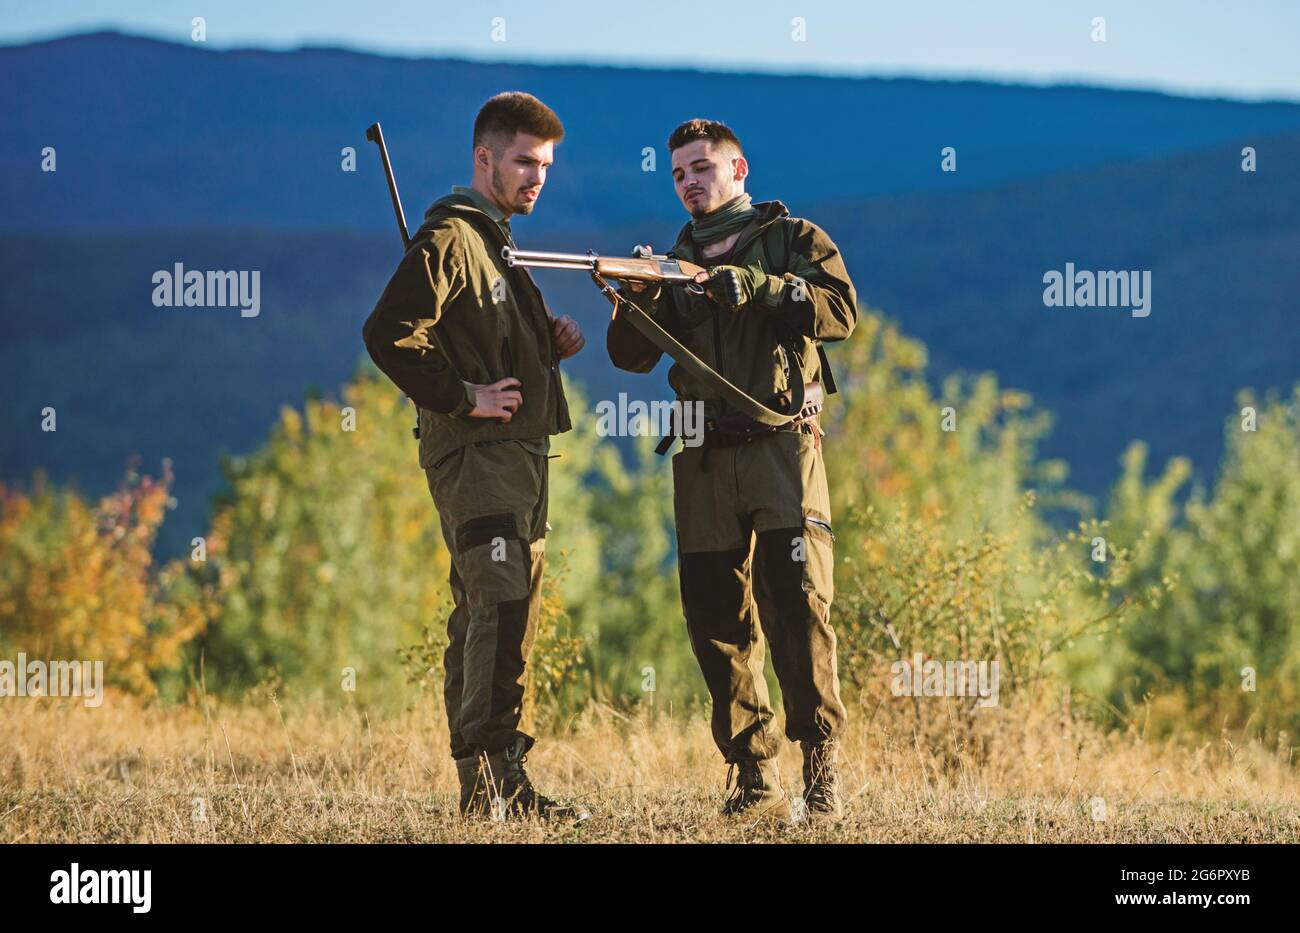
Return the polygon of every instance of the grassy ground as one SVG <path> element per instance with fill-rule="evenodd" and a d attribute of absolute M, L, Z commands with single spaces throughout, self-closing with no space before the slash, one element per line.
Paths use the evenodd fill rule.
<path fill-rule="evenodd" d="M 1138 733 L 1106 735 L 1052 711 L 984 709 L 975 731 L 958 741 L 954 730 L 917 733 L 905 719 L 859 710 L 845 739 L 842 767 L 847 799 L 847 818 L 837 826 L 799 825 L 779 831 L 719 817 L 725 771 L 702 720 L 626 715 L 599 706 L 548 730 L 529 757 L 529 771 L 539 789 L 551 796 L 582 799 L 595 817 L 579 829 L 552 829 L 534 822 L 516 824 L 465 823 L 454 814 L 455 774 L 446 752 L 445 724 L 434 706 L 387 716 L 315 705 L 287 709 L 270 699 L 237 705 L 149 706 L 111 696 L 100 709 L 84 709 L 76 701 L 23 698 L 0 701 L 0 842 L 437 842 L 548 841 L 651 842 L 775 840 L 857 842 L 1300 842 L 1300 794 L 1288 754 L 1221 738 L 1198 747 L 1148 743 Z M 787 748 L 781 762 L 788 789 L 798 789 L 798 749 Z"/>

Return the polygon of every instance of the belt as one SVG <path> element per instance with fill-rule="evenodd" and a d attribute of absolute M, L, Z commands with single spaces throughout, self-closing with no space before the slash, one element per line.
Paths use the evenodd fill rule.
<path fill-rule="evenodd" d="M 777 394 L 768 401 L 768 406 L 777 411 L 788 408 L 792 400 L 800 400 L 803 404 L 798 413 L 777 424 L 762 423 L 737 412 L 726 412 L 723 419 L 706 419 L 702 447 L 734 447 L 746 444 L 757 438 L 780 432 L 798 432 L 812 434 L 818 447 L 824 432 L 813 419 L 823 409 L 824 395 L 820 382 L 811 382 L 801 387 L 804 391 L 790 390 Z M 674 421 L 672 433 L 662 439 L 656 449 L 656 454 L 665 455 L 680 434 Z"/>
<path fill-rule="evenodd" d="M 707 447 L 735 447 L 747 445 L 758 438 L 777 433 L 788 432 L 807 433 L 819 440 L 822 433 L 814 421 L 796 421 L 777 427 L 743 434 L 726 431 L 706 423 L 702 446 Z"/>

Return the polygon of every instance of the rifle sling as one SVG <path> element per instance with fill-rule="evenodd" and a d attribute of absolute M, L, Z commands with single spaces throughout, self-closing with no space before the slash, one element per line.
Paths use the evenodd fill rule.
<path fill-rule="evenodd" d="M 637 331 L 661 351 L 665 353 L 708 390 L 718 396 L 731 408 L 760 424 L 771 427 L 781 427 L 799 418 L 805 402 L 805 382 L 798 351 L 787 352 L 790 368 L 789 380 L 792 397 L 789 415 L 768 407 L 750 396 L 700 359 L 664 329 L 636 303 L 616 293 L 599 274 L 593 271 L 592 277 L 613 306 L 613 316 L 617 317 L 621 314 Z"/>

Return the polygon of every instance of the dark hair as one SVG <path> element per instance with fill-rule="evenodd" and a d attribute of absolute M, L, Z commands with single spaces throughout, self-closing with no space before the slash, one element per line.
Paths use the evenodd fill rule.
<path fill-rule="evenodd" d="M 743 149 L 736 134 L 722 122 L 697 118 L 683 123 L 674 130 L 667 142 L 667 148 L 671 152 L 696 140 L 702 139 L 709 140 L 717 144 L 730 144 L 743 156 Z"/>
<path fill-rule="evenodd" d="M 536 97 L 524 92 L 512 91 L 498 94 L 489 99 L 480 110 L 475 120 L 473 134 L 473 147 L 486 146 L 496 152 L 513 140 L 518 131 L 556 142 L 563 138 L 564 128 L 557 115 Z"/>

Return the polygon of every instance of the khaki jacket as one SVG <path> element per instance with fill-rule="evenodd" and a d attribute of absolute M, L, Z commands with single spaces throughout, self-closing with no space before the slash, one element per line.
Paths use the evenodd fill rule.
<path fill-rule="evenodd" d="M 837 247 L 815 223 L 792 216 L 780 201 L 755 203 L 757 215 L 740 233 L 727 264 L 760 267 L 769 275 L 766 289 L 735 313 L 677 287 L 626 295 L 653 316 L 657 322 L 705 362 L 752 397 L 764 403 L 789 387 L 787 348 L 799 353 L 804 379 L 823 381 L 822 367 L 815 341 L 830 342 L 846 339 L 856 327 L 856 294 Z M 607 351 L 615 366 L 633 372 L 650 372 L 662 353 L 629 324 L 615 318 L 607 330 Z M 676 364 L 667 377 L 679 400 L 704 400 L 706 417 L 717 418 L 722 402 L 712 397 Z M 718 262 L 704 257 L 694 243 L 689 222 L 681 231 L 671 255 L 707 267 Z"/>
<path fill-rule="evenodd" d="M 372 360 L 419 408 L 421 466 L 427 468 L 465 444 L 506 439 L 539 439 L 570 430 L 571 423 L 553 343 L 549 311 L 539 290 L 526 268 L 507 268 L 500 250 L 513 244 L 500 223 L 485 213 L 477 199 L 458 192 L 435 202 L 364 326 L 363 337 Z M 468 384 L 491 384 L 509 375 L 520 380 L 523 403 L 508 423 L 467 417 L 476 402 Z"/>

